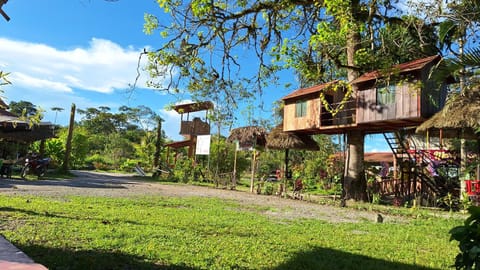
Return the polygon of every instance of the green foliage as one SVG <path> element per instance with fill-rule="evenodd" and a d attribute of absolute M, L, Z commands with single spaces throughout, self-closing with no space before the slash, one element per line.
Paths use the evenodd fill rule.
<path fill-rule="evenodd" d="M 84 130 L 80 129 L 76 129 L 73 134 L 72 141 L 72 148 L 70 160 L 72 168 L 76 168 L 80 167 L 84 165 L 84 161 L 88 154 L 89 148 L 88 141 L 87 137 L 88 139 L 89 134 Z M 65 136 L 68 135 L 65 132 Z M 65 137 L 65 141 L 66 141 L 66 137 Z"/>
<path fill-rule="evenodd" d="M 480 234 L 479 236 L 480 228 L 480 207 L 475 206 L 471 206 L 468 210 L 470 215 L 465 221 L 463 226 L 458 226 L 453 228 L 450 232 L 451 236 L 450 240 L 454 240 L 458 241 L 458 245 L 460 250 L 459 254 L 455 257 L 455 265 L 456 269 L 479 269 L 480 265 Z"/>
<path fill-rule="evenodd" d="M 187 157 L 183 156 L 178 159 L 177 159 L 173 172 L 174 172 L 173 177 L 174 178 L 170 180 L 182 182 L 184 183 L 193 182 L 195 179 L 196 174 L 195 173 L 195 169 L 196 169 L 193 163 L 193 160 Z"/>
<path fill-rule="evenodd" d="M 140 160 L 134 159 L 126 159 L 120 166 L 120 170 L 127 172 L 129 172 L 133 171 L 133 170 L 137 164 L 141 163 Z"/>
<path fill-rule="evenodd" d="M 210 171 L 218 174 L 227 173 L 231 173 L 233 172 L 235 152 L 235 145 L 227 142 L 224 137 L 213 136 L 211 145 L 210 166 Z M 252 153 L 251 151 L 237 151 L 237 179 L 239 179 L 241 174 L 250 166 L 250 160 Z"/>
<path fill-rule="evenodd" d="M 150 164 L 151 166 L 147 166 L 146 169 L 149 170 L 152 165 L 153 167 L 154 154 L 156 149 L 155 146 L 156 138 L 156 134 L 153 132 L 146 132 L 142 137 L 140 143 L 138 144 L 133 144 L 135 153 L 134 156 L 140 161 L 144 164 Z"/>
<path fill-rule="evenodd" d="M 276 183 L 269 182 L 265 182 L 263 185 L 264 190 L 263 193 L 263 194 L 267 195 L 271 195 L 275 194 L 275 191 L 278 190 L 278 184 Z"/>
<path fill-rule="evenodd" d="M 128 139 L 124 138 L 121 134 L 117 133 L 112 133 L 107 136 L 107 144 L 105 145 L 105 149 L 104 153 L 107 157 L 111 161 L 115 168 L 119 168 L 119 166 L 127 157 L 132 156 L 135 151 L 133 146 Z"/>
<path fill-rule="evenodd" d="M 18 102 L 12 101 L 10 102 L 9 107 L 10 112 L 14 113 L 16 115 L 21 119 L 29 122 L 29 125 L 32 126 L 39 123 L 42 119 L 44 110 L 41 108 L 36 106 L 30 102 L 28 101 L 23 101 L 23 100 Z"/>
<path fill-rule="evenodd" d="M 36 112 L 38 111 L 37 106 L 28 101 L 26 101 L 22 100 L 17 102 L 12 100 L 9 104 L 9 111 L 18 116 L 22 116 L 27 117 L 33 116 L 38 113 Z"/>
<path fill-rule="evenodd" d="M 107 170 L 112 169 L 112 166 L 103 155 L 98 154 L 94 154 L 86 158 L 85 161 L 86 164 L 92 164 L 96 170 Z"/>
<path fill-rule="evenodd" d="M 56 167 L 54 166 L 59 166 L 62 164 L 64 156 L 65 151 L 64 146 L 64 140 L 63 140 L 59 138 L 52 138 L 45 141 L 45 152 L 44 156 L 47 157 L 51 158 L 51 166 Z M 40 152 L 40 142 L 34 142 L 30 147 L 31 150 L 38 153 Z"/>

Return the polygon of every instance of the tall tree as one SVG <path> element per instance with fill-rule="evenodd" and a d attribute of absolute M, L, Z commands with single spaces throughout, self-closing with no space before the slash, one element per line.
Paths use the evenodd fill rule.
<path fill-rule="evenodd" d="M 423 43 L 425 31 L 397 31 L 395 38 L 403 42 L 383 42 L 382 38 L 389 37 L 383 29 L 389 28 L 405 29 L 411 23 L 396 17 L 399 11 L 394 10 L 393 1 L 326 0 L 322 1 L 293 0 L 226 0 L 222 1 L 200 0 L 183 1 L 169 0 L 159 0 L 159 6 L 171 17 L 164 23 L 163 18 L 150 14 L 145 16 L 145 33 L 151 34 L 158 29 L 165 42 L 156 51 L 146 52 L 149 58 L 148 69 L 152 78 L 150 84 L 156 88 L 175 92 L 186 89 L 195 97 L 206 97 L 221 101 L 225 107 L 224 112 L 233 113 L 238 102 L 250 98 L 258 98 L 266 87 L 278 84 L 278 72 L 284 69 L 294 70 L 303 86 L 335 79 L 354 80 L 361 71 L 397 62 L 394 46 L 401 46 L 405 52 L 409 39 L 420 43 L 409 57 L 415 58 L 419 55 L 431 53 L 429 44 Z M 363 134 L 359 131 L 349 134 L 350 152 L 351 159 L 345 172 L 347 184 L 347 197 L 362 200 L 365 196 L 365 183 L 363 177 Z M 245 54 L 258 59 L 255 63 L 244 58 Z M 384 53 L 375 53 L 384 47 Z M 164 83 L 165 75 L 170 81 Z"/>
<path fill-rule="evenodd" d="M 22 101 L 14 102 L 16 101 L 11 101 L 9 105 L 10 112 L 11 112 L 19 116 L 23 116 L 28 117 L 33 116 L 38 113 L 36 112 L 38 111 L 36 105 L 28 101 L 20 100 Z"/>

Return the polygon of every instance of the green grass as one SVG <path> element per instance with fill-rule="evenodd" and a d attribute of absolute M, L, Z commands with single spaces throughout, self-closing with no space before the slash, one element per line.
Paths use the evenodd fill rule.
<path fill-rule="evenodd" d="M 448 232 L 452 227 L 461 224 L 462 220 L 422 214 L 405 216 L 405 223 L 374 223 L 370 221 L 337 224 L 308 219 L 279 219 L 264 215 L 265 211 L 282 211 L 266 205 L 262 207 L 241 205 L 234 202 L 208 198 L 167 198 L 161 197 L 115 198 L 73 197 L 58 198 L 14 196 L 0 195 L 0 231 L 3 235 L 35 260 L 51 269 L 446 269 L 453 264 L 457 249 L 456 243 L 450 242 Z"/>

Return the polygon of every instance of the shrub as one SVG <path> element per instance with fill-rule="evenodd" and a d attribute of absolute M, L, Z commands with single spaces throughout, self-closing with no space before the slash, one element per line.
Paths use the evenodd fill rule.
<path fill-rule="evenodd" d="M 94 154 L 86 159 L 86 162 L 89 163 L 93 164 L 94 168 L 97 170 L 108 170 L 112 168 L 112 165 L 102 156 L 98 154 Z"/>
<path fill-rule="evenodd" d="M 463 226 L 458 226 L 450 230 L 451 237 L 450 240 L 455 240 L 459 242 L 460 253 L 456 256 L 455 261 L 455 269 L 476 269 L 480 268 L 480 207 L 472 206 L 467 209 L 470 215 L 465 221 Z"/>
<path fill-rule="evenodd" d="M 128 172 L 133 171 L 136 165 L 140 163 L 140 161 L 136 159 L 126 159 L 120 166 L 120 170 Z"/>
<path fill-rule="evenodd" d="M 187 157 L 183 157 L 179 159 L 178 159 L 175 165 L 173 178 L 172 180 L 181 182 L 186 183 L 193 181 L 195 176 L 195 170 L 193 162 L 193 160 Z"/>
<path fill-rule="evenodd" d="M 268 181 L 265 185 L 264 192 L 265 195 L 273 195 L 274 191 L 274 185 L 272 183 L 268 183 Z"/>

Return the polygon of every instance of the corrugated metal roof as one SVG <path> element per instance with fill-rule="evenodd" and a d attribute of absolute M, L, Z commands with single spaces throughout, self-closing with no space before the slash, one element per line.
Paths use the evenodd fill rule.
<path fill-rule="evenodd" d="M 339 81 L 337 80 L 334 81 L 321 84 L 306 88 L 298 89 L 284 97 L 281 99 L 284 100 L 294 98 L 307 95 L 310 94 L 320 92 L 320 91 L 333 83 L 335 83 Z"/>
<path fill-rule="evenodd" d="M 417 70 L 424 68 L 428 64 L 432 62 L 441 58 L 438 54 L 433 56 L 427 57 L 396 65 L 395 64 L 392 68 L 393 71 L 402 73 Z M 355 84 L 368 81 L 373 80 L 384 77 L 385 73 L 379 70 L 374 71 L 370 72 L 364 74 L 351 82 L 353 84 Z"/>

